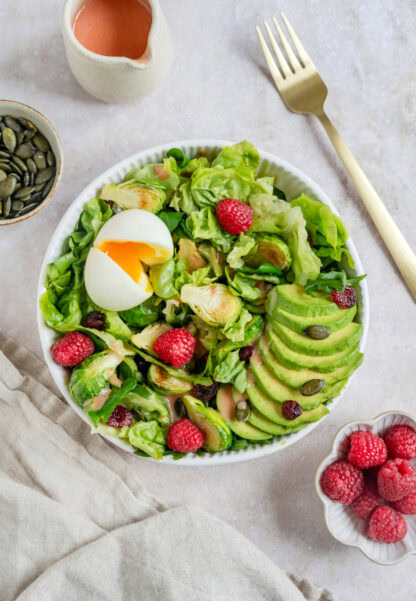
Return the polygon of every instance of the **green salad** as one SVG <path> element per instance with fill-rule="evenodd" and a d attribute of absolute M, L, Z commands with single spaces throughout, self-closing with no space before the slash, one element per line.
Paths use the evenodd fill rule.
<path fill-rule="evenodd" d="M 358 349 L 363 327 L 356 321 L 357 295 L 354 287 L 361 278 L 347 275 L 355 265 L 345 244 L 349 235 L 341 219 L 322 203 L 306 195 L 288 200 L 275 176 L 258 176 L 259 153 L 251 143 L 245 141 L 222 149 L 215 157 L 204 153 L 189 158 L 179 149 L 171 149 L 161 163 L 133 168 L 119 184 L 106 184 L 96 197 L 87 202 L 59 258 L 47 267 L 46 289 L 39 302 L 45 322 L 62 336 L 51 351 L 55 361 L 69 369 L 68 391 L 72 399 L 88 415 L 93 431 L 116 437 L 140 455 L 161 459 L 168 454 L 180 459 L 189 449 L 199 454 L 246 449 L 249 444 L 266 445 L 276 438 L 296 431 L 328 414 L 327 404 L 338 395 L 363 357 Z M 140 210 L 152 213 L 166 225 L 173 250 L 167 260 L 140 259 L 147 286 L 145 300 L 123 311 L 106 309 L 93 301 L 85 284 L 85 265 L 101 227 L 124 212 Z M 191 352 L 183 366 L 165 357 L 183 352 Z M 167 334 L 167 355 L 158 350 Z M 94 274 L 106 286 L 103 274 Z M 189 437 L 189 445 L 176 443 Z"/>

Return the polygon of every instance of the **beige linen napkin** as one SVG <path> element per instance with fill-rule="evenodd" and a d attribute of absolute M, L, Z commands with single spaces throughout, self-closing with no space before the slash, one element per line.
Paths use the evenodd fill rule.
<path fill-rule="evenodd" d="M 292 580 L 253 545 L 228 525 L 195 507 L 168 508 L 147 492 L 124 460 L 98 435 L 94 436 L 68 405 L 57 396 L 46 366 L 30 353 L 0 335 L 0 488 L 0 601 L 182 601 L 186 599 L 197 601 L 332 601 L 332 595 L 303 581 Z"/>

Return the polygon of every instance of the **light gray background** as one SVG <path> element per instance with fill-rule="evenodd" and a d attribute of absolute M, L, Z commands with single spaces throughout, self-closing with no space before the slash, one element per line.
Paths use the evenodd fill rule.
<path fill-rule="evenodd" d="M 201 137 L 248 139 L 261 148 L 278 155 L 302 169 L 320 185 L 333 200 L 348 225 L 366 268 L 371 301 L 371 322 L 365 361 L 336 410 L 305 439 L 277 455 L 246 463 L 208 469 L 158 465 L 131 457 L 131 469 L 138 472 L 150 490 L 167 503 L 194 503 L 214 513 L 244 533 L 281 567 L 298 573 L 332 589 L 340 600 L 413 601 L 416 597 L 415 557 L 409 558 L 396 567 L 383 568 L 372 564 L 357 551 L 341 546 L 327 533 L 313 483 L 316 467 L 329 450 L 334 433 L 348 420 L 370 417 L 393 408 L 416 412 L 415 325 L 416 309 L 318 122 L 287 111 L 267 76 L 253 27 L 281 9 L 285 10 L 329 87 L 328 111 L 412 246 L 416 248 L 416 210 L 414 184 L 416 121 L 416 4 L 410 0 L 280 0 L 209 0 L 161 0 L 173 33 L 175 52 L 173 70 L 164 88 L 138 105 L 108 106 L 92 99 L 77 84 L 67 67 L 60 31 L 60 16 L 63 0 L 0 0 L 0 97 L 22 101 L 37 108 L 51 119 L 61 135 L 65 156 L 65 170 L 58 193 L 46 211 L 22 224 L 0 228 L 0 329 L 41 356 L 35 318 L 35 298 L 38 273 L 47 243 L 66 208 L 89 181 L 114 163 L 139 150 L 170 140 Z"/>

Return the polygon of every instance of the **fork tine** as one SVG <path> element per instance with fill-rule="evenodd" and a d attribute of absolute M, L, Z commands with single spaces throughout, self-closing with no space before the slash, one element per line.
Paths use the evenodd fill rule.
<path fill-rule="evenodd" d="M 300 56 L 305 66 L 307 62 L 313 64 L 310 58 L 290 24 L 288 20 L 283 12 L 281 12 L 281 17 L 284 23 L 294 44 Z"/>
<path fill-rule="evenodd" d="M 292 72 L 282 52 L 279 47 L 275 38 L 267 22 L 264 23 L 269 38 L 279 64 L 282 71 L 285 77 L 291 74 Z"/>
<path fill-rule="evenodd" d="M 277 88 L 279 88 L 279 86 L 283 80 L 283 78 L 267 45 L 259 27 L 255 26 L 260 43 L 262 49 L 267 63 Z"/>
<path fill-rule="evenodd" d="M 273 17 L 273 21 L 281 42 L 287 55 L 289 59 L 289 63 L 295 71 L 297 68 L 302 67 L 297 57 L 293 51 L 277 21 L 275 17 Z"/>

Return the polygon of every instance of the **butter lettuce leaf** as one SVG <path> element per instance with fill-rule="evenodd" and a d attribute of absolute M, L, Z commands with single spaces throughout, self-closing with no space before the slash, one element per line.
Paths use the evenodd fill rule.
<path fill-rule="evenodd" d="M 238 167 L 247 167 L 254 171 L 257 169 L 260 161 L 260 157 L 258 151 L 251 143 L 246 140 L 222 149 L 216 158 L 212 163 L 212 167 L 222 166 L 223 168 Z"/>
<path fill-rule="evenodd" d="M 265 232 L 278 234 L 288 244 L 292 257 L 292 269 L 295 282 L 304 286 L 308 279 L 315 279 L 320 272 L 321 262 L 319 258 L 313 251 L 308 241 L 308 236 L 306 228 L 306 222 L 300 207 L 294 207 L 290 204 L 273 196 L 261 194 L 251 196 L 249 202 L 253 212 L 253 223 L 250 231 L 257 232 Z"/>
<path fill-rule="evenodd" d="M 244 265 L 244 261 L 242 257 L 246 256 L 254 247 L 256 244 L 255 238 L 247 234 L 242 233 L 237 241 L 233 245 L 232 249 L 227 256 L 226 260 L 229 265 L 234 269 L 239 269 Z"/>

